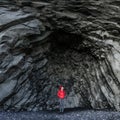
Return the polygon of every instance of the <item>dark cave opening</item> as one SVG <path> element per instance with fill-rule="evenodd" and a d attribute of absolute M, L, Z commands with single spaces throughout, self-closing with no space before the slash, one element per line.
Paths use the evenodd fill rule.
<path fill-rule="evenodd" d="M 60 84 L 64 86 L 68 96 L 65 105 L 66 103 L 65 108 L 77 108 L 79 107 L 83 109 L 86 108 L 90 109 L 99 108 L 103 109 L 103 106 L 101 106 L 101 101 L 107 108 L 111 108 L 103 94 L 102 94 L 100 90 L 98 91 L 96 90 L 100 87 L 97 84 L 97 79 L 95 73 L 95 67 L 99 66 L 97 61 L 91 52 L 92 49 L 94 49 L 94 46 L 90 46 L 90 44 L 84 44 L 84 37 L 81 35 L 72 34 L 59 30 L 55 30 L 51 35 L 48 42 L 44 44 L 49 44 L 49 49 L 48 47 L 46 52 L 44 52 L 44 53 L 48 61 L 47 65 L 46 66 L 48 80 L 46 81 L 51 84 L 51 89 L 48 90 L 47 94 L 51 95 L 47 98 L 53 101 L 55 101 L 55 104 L 51 102 L 48 106 L 55 109 L 58 104 L 58 102 L 56 98 L 56 92 Z M 97 100 L 96 101 L 93 94 L 92 96 L 92 90 L 91 92 L 92 85 L 91 81 L 96 84 L 95 88 L 94 88 L 98 95 L 99 93 L 100 99 L 102 101 Z M 50 97 L 52 94 L 55 98 Z M 91 97 L 93 97 L 93 101 L 91 101 Z"/>
<path fill-rule="evenodd" d="M 92 59 L 97 59 L 97 57 L 94 53 L 93 51 L 94 51 L 96 46 L 95 44 L 90 42 L 91 41 L 87 41 L 85 37 L 83 35 L 79 35 L 71 33 L 66 32 L 63 30 L 54 30 L 54 31 L 50 36 L 49 41 L 51 45 L 50 48 L 50 52 L 48 53 L 55 53 L 53 52 L 57 53 L 58 51 L 58 54 L 63 53 L 64 53 L 70 50 L 71 51 L 73 51 L 79 54 L 91 56 L 90 59 L 92 56 Z"/>
<path fill-rule="evenodd" d="M 77 47 L 81 42 L 82 44 L 83 38 L 81 35 L 71 34 L 61 30 L 55 30 L 51 35 L 51 41 L 50 39 L 52 46 L 52 48 L 57 47 L 57 48 L 62 50 L 63 48 L 64 50 L 67 49 L 65 50 L 75 47 Z"/>
<path fill-rule="evenodd" d="M 91 42 L 91 46 L 90 44 L 87 40 L 87 43 L 84 37 L 84 36 L 71 33 L 68 33 L 62 30 L 54 30 L 52 34 L 50 36 L 48 42 L 50 43 L 50 47 L 48 52 L 44 54 L 48 55 L 46 56 L 51 56 L 52 54 L 60 56 L 68 52 L 69 50 L 72 53 L 73 52 L 79 55 L 86 56 L 90 56 L 89 59 L 95 59 L 95 58 L 92 53 L 92 49 L 93 51 L 94 47 Z"/>
<path fill-rule="evenodd" d="M 76 108 L 80 106 L 83 108 L 92 108 L 88 97 L 89 92 L 87 80 L 85 80 L 85 74 L 87 69 L 90 69 L 91 66 L 92 65 L 87 62 L 88 61 L 94 62 L 94 58 L 89 54 L 89 48 L 85 47 L 83 44 L 84 39 L 82 36 L 68 33 L 65 32 L 60 30 L 56 31 L 51 34 L 49 42 L 50 43 L 50 47 L 46 54 L 48 60 L 47 69 L 47 73 L 49 77 L 49 80 L 55 88 L 53 89 L 58 90 L 56 89 L 60 86 L 58 85 L 63 85 L 68 95 L 73 91 L 75 95 L 71 96 L 70 100 L 72 99 L 76 101 L 76 102 L 71 103 L 71 105 L 70 107 L 70 103 L 66 103 L 66 108 Z M 50 94 L 54 94 L 55 96 L 55 93 L 50 93 L 52 91 L 48 91 Z M 68 100 L 69 102 L 69 97 Z M 50 105 L 53 106 L 55 105 Z M 79 95 L 80 93 L 80 97 Z"/>
<path fill-rule="evenodd" d="M 46 96 L 44 99 L 40 98 L 42 102 L 40 103 L 40 107 L 41 105 L 43 109 L 56 109 L 58 105 L 58 101 L 56 97 L 56 92 L 60 85 L 64 86 L 67 93 L 67 99 L 65 103 L 65 108 L 76 108 L 81 107 L 79 108 L 85 109 L 83 108 L 93 109 L 92 102 L 90 99 L 91 91 L 91 85 L 90 81 L 94 81 L 96 84 L 96 79 L 93 73 L 94 73 L 94 67 L 98 65 L 97 64 L 96 59 L 92 56 L 91 49 L 95 49 L 90 46 L 86 46 L 89 44 L 84 44 L 84 37 L 81 35 L 71 34 L 61 30 L 55 30 L 50 36 L 46 38 L 45 42 L 41 44 L 40 41 L 35 42 L 35 44 L 32 44 L 32 55 L 36 56 L 34 60 L 35 62 L 33 72 L 30 76 L 30 79 L 32 87 L 32 89 L 34 85 L 34 89 L 37 90 L 38 96 L 40 96 L 44 94 Z M 101 103 L 94 101 L 95 106 L 99 108 L 100 108 Z M 106 99 L 105 102 L 105 106 L 110 106 L 106 103 Z M 35 38 L 37 36 L 32 36 L 31 39 Z M 94 90 L 97 91 L 97 85 Z M 39 67 L 43 65 L 44 63 L 44 67 Z M 101 98 L 103 97 L 101 94 Z"/>

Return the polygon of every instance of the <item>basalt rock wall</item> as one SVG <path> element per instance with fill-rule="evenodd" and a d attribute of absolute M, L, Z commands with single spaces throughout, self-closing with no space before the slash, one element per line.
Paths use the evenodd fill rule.
<path fill-rule="evenodd" d="M 59 85 L 64 85 L 67 95 L 65 99 L 65 108 L 74 108 L 76 107 L 94 109 L 110 109 L 120 111 L 120 42 L 119 44 L 120 36 L 120 2 L 117 0 L 87 0 L 89 1 L 81 0 L 58 0 L 44 1 L 40 0 L 32 1 L 11 1 L 5 0 L 4 2 L 0 0 L 0 108 L 6 110 L 20 110 L 37 111 L 45 109 L 46 110 L 53 110 L 59 108 L 59 102 L 56 95 Z"/>

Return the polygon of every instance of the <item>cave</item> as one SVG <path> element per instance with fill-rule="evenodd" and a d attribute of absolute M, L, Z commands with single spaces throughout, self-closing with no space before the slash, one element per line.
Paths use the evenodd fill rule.
<path fill-rule="evenodd" d="M 96 57 L 92 52 L 94 48 L 93 45 L 84 44 L 88 42 L 86 41 L 85 41 L 83 36 L 75 34 L 71 34 L 61 30 L 54 30 L 47 39 L 44 43 L 41 44 L 41 41 L 35 42 L 32 47 L 33 47 L 30 56 L 35 54 L 36 53 L 37 53 L 35 58 L 35 56 L 33 57 L 34 61 L 34 66 L 29 77 L 30 78 L 29 80 L 33 91 L 36 91 L 37 95 L 37 98 L 36 103 L 38 103 L 41 109 L 47 110 L 51 110 L 58 109 L 58 104 L 59 104 L 57 96 L 57 91 L 60 85 L 64 85 L 67 95 L 67 96 L 65 100 L 65 108 L 69 108 L 96 109 L 104 109 L 102 108 L 107 109 L 107 108 L 112 109 L 112 108 L 108 103 L 106 98 L 102 92 L 102 91 L 97 89 L 101 87 L 97 84 L 98 82 L 97 78 L 94 78 L 95 74 L 96 76 L 95 66 L 98 66 L 98 62 L 99 58 Z M 95 98 L 97 93 L 100 96 L 97 98 Z M 91 88 L 93 85 L 94 85 L 94 87 L 92 91 Z M 45 95 L 45 98 L 42 98 L 43 95 Z M 101 78 L 103 77 L 102 75 Z"/>
<path fill-rule="evenodd" d="M 60 85 L 64 86 L 67 94 L 65 101 L 65 109 L 69 108 L 96 109 L 109 109 L 120 111 L 120 47 L 119 40 L 120 36 L 119 31 L 119 16 L 120 10 L 116 2 L 106 1 L 108 2 L 102 1 L 102 2 L 94 0 L 84 1 L 63 0 L 59 1 L 57 0 L 47 1 L 29 1 L 28 3 L 23 1 L 13 1 L 14 4 L 10 4 L 7 0 L 7 4 L 3 2 L 1 3 L 0 20 L 0 69 L 0 108 L 4 110 L 25 111 L 55 110 L 59 108 L 59 102 L 56 94 Z M 110 4 L 114 3 L 114 5 Z"/>

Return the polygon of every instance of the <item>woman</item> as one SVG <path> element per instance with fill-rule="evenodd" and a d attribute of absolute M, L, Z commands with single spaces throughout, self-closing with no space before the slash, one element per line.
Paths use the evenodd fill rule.
<path fill-rule="evenodd" d="M 60 104 L 59 102 L 60 108 L 60 112 L 63 112 L 64 110 L 64 99 L 66 95 L 66 93 L 63 86 L 60 86 L 58 92 L 57 91 L 57 95 L 59 99 Z"/>

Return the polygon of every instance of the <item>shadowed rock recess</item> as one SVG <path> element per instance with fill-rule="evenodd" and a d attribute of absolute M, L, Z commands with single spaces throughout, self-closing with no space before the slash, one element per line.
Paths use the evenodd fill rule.
<path fill-rule="evenodd" d="M 67 96 L 65 100 L 65 108 L 73 108 L 77 107 L 95 109 L 110 109 L 120 111 L 120 0 L 50 0 L 40 1 L 36 0 L 22 1 L 18 0 L 14 1 L 5 0 L 0 2 L 0 108 L 6 110 L 26 110 L 30 111 L 49 110 L 53 110 L 58 108 L 58 101 L 56 93 L 60 84 L 64 85 L 67 93 Z"/>

